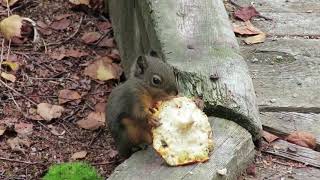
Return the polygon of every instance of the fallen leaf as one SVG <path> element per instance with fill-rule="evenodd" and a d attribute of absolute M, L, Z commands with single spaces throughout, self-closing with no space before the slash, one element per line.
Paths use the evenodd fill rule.
<path fill-rule="evenodd" d="M 2 65 L 6 65 L 10 67 L 12 69 L 10 70 L 17 71 L 18 70 L 20 65 L 19 64 L 19 63 L 13 61 L 7 60 L 5 61 L 4 62 L 3 60 Z"/>
<path fill-rule="evenodd" d="M 3 34 L 6 39 L 9 40 L 13 37 L 21 37 L 21 36 L 22 18 L 18 15 L 13 15 L 3 19 L 0 23 L 0 30 Z"/>
<path fill-rule="evenodd" d="M 81 120 L 77 121 L 77 125 L 82 128 L 84 129 L 91 130 L 95 130 L 99 128 L 104 126 L 105 124 L 105 113 L 97 112 L 91 112 L 87 117 Z"/>
<path fill-rule="evenodd" d="M 122 70 L 118 64 L 112 63 L 112 60 L 108 57 L 101 57 L 103 58 L 99 58 L 92 63 L 87 67 L 85 68 L 84 73 L 85 75 L 89 76 L 94 79 L 99 79 L 97 80 L 105 81 L 113 79 L 119 79 L 121 74 L 122 74 Z"/>
<path fill-rule="evenodd" d="M 0 136 L 3 135 L 6 130 L 6 127 L 4 125 L 0 125 Z"/>
<path fill-rule="evenodd" d="M 48 125 L 48 129 L 49 128 L 51 133 L 56 136 L 60 136 L 64 135 L 66 131 L 64 130 L 58 130 L 58 128 L 52 125 Z"/>
<path fill-rule="evenodd" d="M 306 132 L 296 131 L 287 136 L 286 139 L 287 141 L 292 143 L 298 145 L 312 149 L 315 149 L 316 145 L 316 138 L 313 134 Z"/>
<path fill-rule="evenodd" d="M 90 2 L 90 0 L 69 0 L 70 3 L 77 5 L 81 5 L 81 4 L 89 6 Z"/>
<path fill-rule="evenodd" d="M 86 157 L 87 153 L 86 151 L 81 151 L 74 153 L 71 158 L 73 160 L 82 159 Z"/>
<path fill-rule="evenodd" d="M 52 30 L 48 28 L 50 27 L 45 23 L 41 21 L 37 21 L 38 30 L 39 30 L 41 34 L 46 35 L 51 35 L 52 34 Z"/>
<path fill-rule="evenodd" d="M 266 131 L 263 131 L 263 138 L 269 143 L 270 143 L 278 139 L 279 139 L 279 137 Z"/>
<path fill-rule="evenodd" d="M 72 22 L 68 19 L 67 18 L 59 20 L 52 22 L 54 23 L 51 23 L 50 27 L 55 30 L 63 30 L 67 28 L 71 23 Z"/>
<path fill-rule="evenodd" d="M 18 135 L 25 136 L 31 135 L 33 131 L 33 125 L 31 124 L 20 122 L 21 123 L 16 123 L 14 128 L 15 132 L 19 133 L 18 134 Z"/>
<path fill-rule="evenodd" d="M 78 58 L 90 55 L 88 53 L 80 50 L 70 49 L 68 50 L 66 50 L 65 55 L 65 56 L 70 57 Z"/>
<path fill-rule="evenodd" d="M 247 22 L 242 22 L 239 24 L 233 24 L 233 31 L 238 34 L 245 35 L 256 35 L 261 33 L 263 32 L 259 29 L 253 26 L 253 24 L 249 21 L 245 21 Z"/>
<path fill-rule="evenodd" d="M 247 174 L 255 177 L 256 175 L 256 165 L 255 164 L 251 164 L 251 166 L 250 164 L 246 170 L 246 172 Z"/>
<path fill-rule="evenodd" d="M 76 91 L 65 89 L 63 91 L 62 89 L 59 93 L 59 104 L 61 104 L 74 100 L 80 99 L 81 97 L 81 95 Z"/>
<path fill-rule="evenodd" d="M 245 38 L 244 41 L 246 44 L 255 44 L 264 42 L 266 38 L 266 34 L 264 33 L 263 33 L 253 36 Z"/>
<path fill-rule="evenodd" d="M 49 103 L 41 103 L 37 105 L 37 113 L 43 118 L 47 121 L 50 121 L 55 118 L 59 118 L 64 110 L 65 109 L 61 106 L 48 104 Z"/>
<path fill-rule="evenodd" d="M 10 7 L 17 3 L 19 0 L 4 0 L 1 2 L 3 6 L 7 7 L 8 4 L 9 6 Z"/>
<path fill-rule="evenodd" d="M 13 75 L 5 72 L 1 72 L 1 74 L 0 74 L 2 78 L 3 78 L 12 82 L 15 82 L 16 81 L 16 77 Z"/>
<path fill-rule="evenodd" d="M 55 51 L 51 54 L 50 55 L 51 58 L 57 60 L 61 60 L 66 57 L 70 57 L 79 58 L 84 56 L 88 56 L 89 54 L 87 52 L 79 50 L 73 49 L 66 49 L 63 47 Z"/>
<path fill-rule="evenodd" d="M 97 41 L 101 38 L 102 35 L 98 32 L 87 32 L 89 33 L 85 33 L 81 38 L 82 41 L 87 44 L 91 44 Z"/>
<path fill-rule="evenodd" d="M 102 102 L 98 103 L 95 105 L 95 111 L 98 112 L 105 112 L 106 103 Z"/>
<path fill-rule="evenodd" d="M 113 149 L 109 150 L 108 154 L 111 159 L 112 157 L 112 159 L 116 157 L 118 155 L 118 151 Z"/>
<path fill-rule="evenodd" d="M 100 32 L 106 33 L 110 31 L 112 27 L 111 23 L 108 21 L 104 21 L 102 22 L 98 22 L 97 24 L 97 28 L 98 28 Z"/>
<path fill-rule="evenodd" d="M 49 27 L 47 24 L 42 21 L 37 21 L 37 23 L 36 23 L 38 27 L 45 29 Z"/>
<path fill-rule="evenodd" d="M 64 14 L 56 16 L 55 15 L 54 19 L 59 21 L 60 20 L 64 19 L 73 15 L 74 14 Z"/>
<path fill-rule="evenodd" d="M 105 47 L 112 48 L 116 47 L 115 43 L 113 38 L 110 38 L 106 37 L 104 38 L 99 42 L 97 46 L 101 47 Z"/>
<path fill-rule="evenodd" d="M 259 11 L 258 13 L 257 11 L 253 6 L 249 6 L 247 7 L 243 7 L 238 10 L 234 12 L 234 15 L 235 17 L 244 21 L 247 21 L 251 19 L 251 18 L 256 16 L 259 15 Z"/>
<path fill-rule="evenodd" d="M 32 142 L 30 142 L 26 139 L 22 139 L 18 137 L 14 137 L 16 138 L 11 138 L 7 140 L 7 143 L 11 149 L 11 150 L 20 152 L 24 153 L 25 151 L 25 147 L 30 147 L 31 143 Z"/>

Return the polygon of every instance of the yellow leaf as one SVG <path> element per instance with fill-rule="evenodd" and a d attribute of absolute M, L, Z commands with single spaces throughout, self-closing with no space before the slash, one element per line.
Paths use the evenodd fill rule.
<path fill-rule="evenodd" d="M 249 37 L 248 37 L 245 39 L 244 40 L 246 44 L 253 44 L 262 43 L 264 42 L 266 38 L 266 34 L 264 33 L 262 33 L 257 35 Z"/>
<path fill-rule="evenodd" d="M 21 36 L 22 18 L 18 15 L 12 15 L 7 18 L 3 19 L 0 23 L 0 30 L 3 34 L 5 38 L 9 40 L 10 39 L 15 36 L 17 37 L 21 37 Z"/>
<path fill-rule="evenodd" d="M 101 64 L 98 68 L 97 73 L 97 78 L 100 80 L 104 80 L 115 79 L 114 75 L 107 69 L 108 68 L 102 65 Z"/>
<path fill-rule="evenodd" d="M 19 64 L 17 62 L 9 61 L 5 61 L 1 64 L 4 65 L 6 65 L 10 67 L 13 71 L 17 71 L 19 68 Z"/>
<path fill-rule="evenodd" d="M 88 5 L 88 7 L 90 3 L 89 0 L 69 0 L 70 3 L 77 5 L 82 5 L 80 4 Z"/>
<path fill-rule="evenodd" d="M 1 72 L 1 77 L 12 82 L 15 82 L 16 81 L 16 77 L 14 75 L 3 72 Z"/>
<path fill-rule="evenodd" d="M 84 74 L 89 76 L 92 78 L 97 79 L 102 81 L 106 81 L 112 79 L 119 79 L 122 72 L 122 70 L 118 64 L 112 63 L 112 61 L 110 58 L 106 57 L 101 57 L 103 58 L 99 58 L 92 63 L 87 67 L 85 68 L 84 73 Z"/>
<path fill-rule="evenodd" d="M 18 3 L 18 0 L 4 0 L 5 2 L 5 6 L 7 6 L 7 4 L 10 6 L 14 5 L 17 1 Z"/>

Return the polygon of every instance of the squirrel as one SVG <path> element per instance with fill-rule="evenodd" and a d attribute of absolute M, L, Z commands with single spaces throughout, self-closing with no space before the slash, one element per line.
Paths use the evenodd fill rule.
<path fill-rule="evenodd" d="M 129 77 L 124 83 L 115 87 L 109 96 L 106 108 L 106 119 L 108 122 L 108 127 L 114 140 L 120 156 L 126 158 L 127 158 L 144 144 L 152 144 L 152 138 L 151 129 L 160 125 L 159 120 L 152 116 L 152 109 L 154 104 L 159 101 L 168 100 L 178 95 L 178 89 L 173 68 L 159 58 L 145 55 L 143 55 L 138 57 L 135 63 L 132 67 Z"/>

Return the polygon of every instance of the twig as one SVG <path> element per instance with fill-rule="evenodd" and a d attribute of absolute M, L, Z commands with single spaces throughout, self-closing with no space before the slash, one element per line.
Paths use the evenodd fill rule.
<path fill-rule="evenodd" d="M 2 42 L 1 52 L 0 57 L 0 75 L 2 71 L 2 70 L 1 66 L 3 62 L 3 58 L 4 46 L 5 39 L 3 39 Z"/>
<path fill-rule="evenodd" d="M 119 161 L 113 161 L 109 162 L 96 163 L 90 164 L 94 166 L 101 165 L 107 165 L 116 163 Z"/>
<path fill-rule="evenodd" d="M 11 87 L 1 80 L 0 79 L 0 83 L 10 90 L 17 94 L 21 96 L 30 102 L 34 105 L 37 106 L 38 103 L 37 103 L 29 98 L 27 97 L 23 94 L 17 91 Z"/>
<path fill-rule="evenodd" d="M 7 9 L 7 15 L 9 18 L 10 14 L 10 8 L 9 1 L 8 0 L 6 1 Z"/>
<path fill-rule="evenodd" d="M 21 163 L 33 165 L 36 164 L 42 164 L 38 162 L 36 162 L 24 161 L 12 159 L 1 157 L 0 156 L 0 160 L 12 162 L 16 162 Z"/>
<path fill-rule="evenodd" d="M 64 43 L 70 40 L 79 32 L 83 19 L 83 14 L 80 19 L 80 21 L 76 30 L 73 34 L 66 39 L 62 41 L 53 43 L 49 43 L 45 45 L 47 46 L 50 46 L 59 45 Z"/>
<path fill-rule="evenodd" d="M 104 130 L 100 129 L 96 136 L 92 138 L 92 139 L 88 145 L 89 146 L 91 146 L 100 135 L 101 135 L 103 131 Z"/>
<path fill-rule="evenodd" d="M 10 91 L 10 94 L 11 98 L 18 109 L 22 114 L 23 114 L 23 113 L 20 107 L 15 100 L 15 99 L 12 93 Z"/>

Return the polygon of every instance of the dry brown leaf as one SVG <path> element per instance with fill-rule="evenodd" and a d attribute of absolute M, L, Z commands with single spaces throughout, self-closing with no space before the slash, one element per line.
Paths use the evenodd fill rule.
<path fill-rule="evenodd" d="M 19 133 L 18 134 L 18 135 L 25 136 L 31 135 L 33 131 L 33 125 L 31 124 L 20 122 L 21 123 L 16 123 L 14 128 L 15 132 Z"/>
<path fill-rule="evenodd" d="M 87 151 L 81 151 L 74 153 L 71 158 L 73 160 L 82 159 L 86 157 L 87 153 Z"/>
<path fill-rule="evenodd" d="M 63 91 L 62 89 L 59 93 L 59 104 L 61 104 L 74 100 L 80 99 L 81 97 L 81 95 L 76 91 L 65 89 Z"/>
<path fill-rule="evenodd" d="M 3 78 L 12 82 L 15 82 L 16 81 L 16 77 L 13 75 L 5 72 L 1 72 L 0 76 Z"/>
<path fill-rule="evenodd" d="M 75 5 L 81 5 L 81 4 L 89 6 L 90 4 L 90 0 L 69 0 L 69 2 Z"/>
<path fill-rule="evenodd" d="M 21 36 L 22 18 L 18 15 L 13 15 L 3 19 L 0 23 L 0 30 L 3 34 L 6 39 L 9 40 L 14 37 L 21 37 Z"/>
<path fill-rule="evenodd" d="M 3 135 L 6 130 L 6 126 L 2 125 L 0 125 L 0 136 Z"/>
<path fill-rule="evenodd" d="M 71 23 L 72 22 L 68 19 L 67 18 L 59 20 L 52 22 L 54 23 L 51 23 L 50 27 L 55 30 L 63 30 L 67 28 Z"/>
<path fill-rule="evenodd" d="M 107 22 L 105 21 L 101 22 L 99 22 L 98 21 L 97 26 L 100 32 L 106 33 L 110 31 L 112 27 L 111 23 L 108 21 Z"/>
<path fill-rule="evenodd" d="M 245 39 L 244 40 L 245 43 L 248 44 L 253 44 L 262 43 L 264 42 L 266 38 L 266 34 L 264 33 L 262 33 L 257 35 L 249 37 L 248 37 Z"/>
<path fill-rule="evenodd" d="M 47 121 L 50 121 L 55 118 L 59 118 L 62 114 L 64 110 L 65 109 L 61 106 L 48 104 L 49 103 L 41 103 L 37 105 L 37 113 L 43 118 Z"/>
<path fill-rule="evenodd" d="M 235 24 L 234 22 L 233 27 L 233 31 L 238 34 L 245 35 L 256 35 L 261 33 L 263 32 L 259 29 L 253 26 L 253 24 L 249 21 L 245 21 L 247 22 L 242 22 L 239 24 Z"/>
<path fill-rule="evenodd" d="M 102 35 L 98 32 L 87 32 L 89 33 L 85 33 L 81 38 L 82 41 L 87 44 L 91 44 L 97 41 L 101 38 Z"/>
<path fill-rule="evenodd" d="M 99 79 L 97 80 L 105 81 L 113 79 L 119 79 L 121 74 L 122 74 L 122 70 L 118 64 L 112 63 L 112 60 L 108 57 L 101 57 L 103 58 L 99 58 L 92 63 L 87 67 L 85 68 L 84 73 L 85 75 L 89 76 L 94 79 Z"/>
<path fill-rule="evenodd" d="M 286 138 L 287 141 L 292 143 L 298 145 L 312 149 L 315 149 L 316 145 L 316 138 L 313 134 L 306 132 L 297 131 L 292 133 Z"/>
<path fill-rule="evenodd" d="M 98 112 L 105 112 L 106 103 L 102 102 L 98 103 L 95 105 L 95 111 Z"/>
<path fill-rule="evenodd" d="M 91 130 L 95 130 L 99 128 L 104 126 L 105 124 L 105 113 L 97 112 L 91 112 L 87 117 L 79 121 L 77 121 L 77 125 L 82 128 L 84 129 Z"/>
<path fill-rule="evenodd" d="M 57 60 L 61 60 L 66 57 L 70 57 L 79 58 L 84 56 L 88 56 L 89 54 L 87 52 L 79 50 L 73 49 L 66 49 L 63 47 L 61 48 L 60 48 L 55 51 L 51 54 L 50 55 L 51 58 Z"/>
<path fill-rule="evenodd" d="M 113 38 L 110 38 L 106 37 L 102 39 L 98 44 L 99 47 L 105 47 L 112 48 L 116 47 L 115 43 Z"/>
<path fill-rule="evenodd" d="M 279 139 L 279 137 L 266 131 L 263 131 L 263 138 L 269 143 L 270 143 L 278 139 Z"/>
<path fill-rule="evenodd" d="M 62 15 L 55 16 L 54 19 L 59 21 L 60 20 L 64 19 L 73 15 L 74 14 L 60 14 Z"/>
<path fill-rule="evenodd" d="M 32 142 L 28 142 L 30 141 L 26 139 L 22 139 L 18 137 L 14 137 L 16 138 L 11 138 L 7 140 L 7 143 L 11 149 L 11 150 L 20 152 L 24 153 L 25 151 L 25 147 L 30 147 L 31 143 Z"/>
<path fill-rule="evenodd" d="M 249 6 L 247 7 L 243 7 L 238 10 L 234 12 L 234 15 L 235 17 L 244 21 L 247 21 L 251 19 L 251 18 L 256 16 L 259 15 L 259 11 L 258 13 L 257 11 L 253 6 Z"/>
<path fill-rule="evenodd" d="M 72 49 L 68 49 L 70 50 L 66 50 L 65 55 L 65 56 L 70 57 L 78 58 L 90 55 L 88 53 L 80 50 Z"/>
<path fill-rule="evenodd" d="M 45 23 L 41 21 L 37 21 L 38 30 L 39 30 L 41 34 L 46 35 L 51 35 L 52 34 L 52 30 L 48 28 L 50 27 Z"/>

